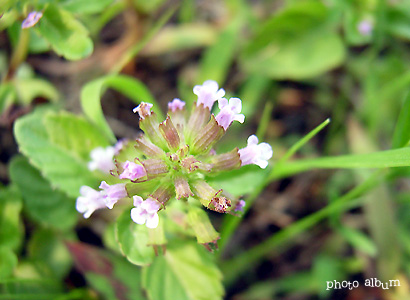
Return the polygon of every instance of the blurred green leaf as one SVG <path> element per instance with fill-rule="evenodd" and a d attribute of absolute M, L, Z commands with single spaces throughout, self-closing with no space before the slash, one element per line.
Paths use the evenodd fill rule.
<path fill-rule="evenodd" d="M 43 13 L 43 16 L 36 27 L 41 36 L 45 38 L 51 45 L 51 46 L 56 53 L 63 56 L 69 60 L 78 60 L 91 55 L 93 48 L 93 42 L 88 36 L 88 31 L 80 22 L 76 20 L 72 14 L 59 8 L 53 4 L 49 4 Z"/>
<path fill-rule="evenodd" d="M 270 177 L 271 179 L 284 177 L 317 168 L 333 169 L 340 168 L 354 169 L 359 168 L 380 168 L 403 167 L 410 166 L 410 148 L 403 148 L 398 149 L 382 151 L 365 154 L 357 154 L 328 157 L 323 157 L 311 159 L 307 159 L 292 161 L 278 165 L 274 168 L 272 170 Z"/>
<path fill-rule="evenodd" d="M 13 82 L 5 82 L 7 83 L 2 83 L 0 86 L 0 114 L 1 114 L 15 102 L 17 97 L 15 88 L 12 83 Z"/>
<path fill-rule="evenodd" d="M 71 228 L 75 225 L 78 215 L 75 209 L 75 202 L 60 191 L 53 190 L 48 181 L 42 177 L 39 171 L 29 164 L 26 158 L 22 157 L 14 157 L 10 164 L 10 176 L 12 180 L 19 188 L 24 200 L 25 210 L 27 214 L 37 222 L 44 225 L 63 230 Z"/>
<path fill-rule="evenodd" d="M 337 280 L 337 281 L 341 280 L 345 276 L 342 270 L 341 265 L 340 258 L 331 256 L 326 254 L 317 254 L 314 258 L 312 274 L 315 285 L 320 295 L 324 298 L 324 296 L 328 296 L 333 292 L 330 290 L 326 290 L 326 281 L 333 280 Z"/>
<path fill-rule="evenodd" d="M 400 113 L 393 136 L 392 143 L 392 148 L 398 148 L 407 146 L 410 140 L 410 92 L 406 97 L 401 110 L 400 109 Z"/>
<path fill-rule="evenodd" d="M 127 210 L 117 219 L 116 226 L 116 236 L 122 252 L 131 263 L 142 266 L 150 264 L 153 260 L 155 256 L 154 252 L 153 247 L 148 245 L 149 241 L 149 235 L 147 226 L 137 224 L 132 221 L 129 210 Z"/>
<path fill-rule="evenodd" d="M 40 272 L 44 277 L 57 278 L 61 280 L 68 274 L 72 265 L 72 260 L 70 255 L 59 234 L 47 229 L 40 229 L 35 232 L 31 238 L 28 245 L 28 255 Z M 62 215 L 61 220 L 65 217 Z"/>
<path fill-rule="evenodd" d="M 0 281 L 0 300 L 57 300 L 63 293 L 61 284 L 58 281 L 46 279 L 37 280 L 29 279 L 12 279 L 14 280 Z"/>
<path fill-rule="evenodd" d="M 27 31 L 28 31 L 29 35 L 28 44 L 28 52 L 31 53 L 41 53 L 49 50 L 50 46 L 48 42 L 41 36 L 39 34 L 35 27 L 33 28 L 23 29 Z M 22 30 L 20 22 L 15 22 L 12 26 L 8 27 L 7 31 L 10 38 L 11 44 L 12 42 L 13 47 L 16 47 Z"/>
<path fill-rule="evenodd" d="M 137 9 L 138 10 L 145 13 L 151 13 L 158 9 L 160 5 L 164 4 L 164 0 L 152 0 L 148 1 L 144 0 L 132 0 L 133 3 Z"/>
<path fill-rule="evenodd" d="M 54 86 L 49 82 L 45 80 L 36 78 L 31 78 L 29 79 L 18 79 L 14 80 L 14 83 L 19 100 L 25 105 L 31 103 L 34 99 L 38 97 L 42 97 L 47 99 L 51 101 L 57 101 L 59 96 L 58 92 Z"/>
<path fill-rule="evenodd" d="M 223 299 L 224 291 L 221 281 L 223 276 L 212 260 L 212 255 L 206 251 L 203 247 L 195 243 L 186 241 L 180 241 L 166 247 L 168 252 L 163 256 L 158 256 L 150 266 L 143 269 L 143 285 L 147 292 L 149 299 L 154 300 L 172 300 L 176 299 L 181 300 L 212 300 Z"/>
<path fill-rule="evenodd" d="M 82 118 L 68 113 L 57 113 L 53 112 L 43 113 L 38 112 L 22 117 L 15 122 L 14 133 L 21 152 L 29 158 L 31 164 L 38 169 L 46 179 L 50 181 L 51 185 L 57 187 L 65 192 L 71 197 L 76 198 L 79 194 L 79 190 L 82 185 L 94 186 L 98 184 L 98 179 L 88 170 L 87 165 L 90 151 L 96 147 L 109 145 L 99 130 Z"/>
<path fill-rule="evenodd" d="M 78 271 L 82 273 L 93 287 L 108 300 L 141 300 L 146 299 L 142 296 L 141 279 L 141 273 L 140 269 L 123 258 L 101 250 L 95 247 L 80 243 L 67 243 L 68 248 L 74 259 Z"/>
<path fill-rule="evenodd" d="M 85 1 L 81 0 L 62 0 L 59 4 L 62 8 L 73 13 L 84 14 L 93 14 L 100 13 L 110 5 L 113 1 L 114 0 L 89 0 Z"/>
<path fill-rule="evenodd" d="M 17 250 L 20 246 L 24 233 L 23 228 L 20 223 L 20 215 L 22 207 L 22 202 L 21 197 L 16 188 L 12 187 L 6 188 L 0 188 L 0 246 L 8 247 L 13 250 Z"/>
<path fill-rule="evenodd" d="M 353 247 L 362 252 L 369 255 L 369 256 L 374 257 L 377 253 L 377 247 L 375 243 L 366 235 L 360 231 L 345 226 L 341 226 L 338 230 L 343 236 Z"/>
<path fill-rule="evenodd" d="M 307 78 L 319 75 L 337 66 L 343 62 L 345 55 L 345 49 L 342 41 L 329 22 L 329 11 L 324 4 L 318 1 L 301 1 L 286 8 L 266 22 L 247 46 L 243 52 L 241 58 L 241 65 L 246 71 L 257 74 L 262 74 L 277 79 L 300 79 Z"/>
<path fill-rule="evenodd" d="M 6 279 L 10 277 L 11 276 L 14 269 L 17 265 L 18 261 L 18 259 L 16 255 L 9 247 L 1 246 L 0 247 L 0 280 Z"/>
<path fill-rule="evenodd" d="M 219 35 L 219 36 L 213 45 L 206 50 L 202 58 L 199 73 L 198 82 L 202 83 L 206 80 L 216 80 L 221 86 L 225 81 L 226 77 L 235 55 L 236 51 L 238 51 L 238 45 L 241 40 L 240 37 L 240 31 L 243 25 L 243 19 L 241 15 L 239 15 L 234 19 L 228 25 Z"/>
<path fill-rule="evenodd" d="M 153 110 L 161 120 L 163 117 L 160 107 L 144 84 L 136 79 L 122 75 L 110 75 L 94 80 L 88 83 L 82 88 L 81 95 L 81 102 L 82 108 L 86 116 L 99 127 L 112 142 L 116 142 L 116 138 L 104 117 L 101 105 L 101 98 L 107 88 L 112 88 L 124 94 L 134 102 L 138 104 L 142 102 L 146 102 L 154 104 Z"/>

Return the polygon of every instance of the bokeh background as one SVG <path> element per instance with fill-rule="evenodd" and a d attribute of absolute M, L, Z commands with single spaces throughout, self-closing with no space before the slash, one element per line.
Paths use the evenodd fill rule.
<path fill-rule="evenodd" d="M 32 299 L 125 299 L 117 295 L 110 298 L 100 283 L 84 275 L 90 271 L 75 264 L 62 239 L 73 238 L 100 248 L 107 248 L 104 235 L 112 218 L 101 212 L 90 223 L 77 218 L 74 199 L 70 199 L 72 224 L 63 230 L 51 221 L 45 224 L 32 208 L 30 197 L 21 192 L 20 175 L 10 176 L 10 163 L 19 153 L 13 133 L 13 122 L 44 104 L 51 104 L 75 113 L 81 113 L 80 96 L 84 84 L 108 74 L 123 74 L 136 78 L 145 85 L 166 112 L 167 102 L 178 96 L 189 104 L 196 100 L 191 88 L 209 79 L 215 80 L 232 96 L 242 98 L 246 125 L 234 124 L 216 150 L 224 150 L 245 146 L 247 137 L 254 133 L 275 150 L 271 165 L 273 169 L 291 147 L 329 117 L 331 122 L 298 150 L 289 160 L 313 159 L 330 156 L 362 154 L 408 146 L 410 135 L 410 101 L 407 97 L 410 85 L 410 1 L 406 0 L 210 0 L 152 1 L 136 0 L 41 0 L 37 1 L 2 1 L 0 5 L 0 71 L 2 80 L 0 90 L 0 235 L 0 299 L 21 299 L 29 293 Z M 214 179 L 236 195 L 243 195 L 249 209 L 229 233 L 224 216 L 210 213 L 216 228 L 223 231 L 220 251 L 215 254 L 225 278 L 226 299 L 250 300 L 283 299 L 410 299 L 408 276 L 410 271 L 410 211 L 409 168 L 382 169 L 344 168 L 343 163 L 333 165 L 331 158 L 328 164 L 314 164 L 302 172 L 290 170 L 286 175 L 286 164 L 278 174 L 253 170 Z M 101 100 L 104 113 L 117 138 L 134 138 L 138 132 L 138 118 L 130 112 L 136 103 L 114 90 L 107 89 Z M 21 23 L 31 10 L 48 10 L 38 24 L 29 29 L 21 29 Z M 366 278 L 376 278 L 383 282 L 399 278 L 400 287 L 386 289 L 364 286 Z M 360 287 L 353 289 L 326 290 L 326 281 L 359 281 Z"/>

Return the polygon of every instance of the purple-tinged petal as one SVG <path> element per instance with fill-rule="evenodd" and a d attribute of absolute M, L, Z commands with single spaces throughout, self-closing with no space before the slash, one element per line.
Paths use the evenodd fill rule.
<path fill-rule="evenodd" d="M 233 121 L 237 121 L 243 124 L 245 117 L 243 114 L 239 114 L 241 110 L 242 106 L 241 101 L 239 98 L 231 98 L 228 102 L 225 98 L 221 98 L 223 99 L 218 100 L 220 109 L 220 111 L 218 114 L 215 118 L 218 124 L 219 125 L 223 127 L 225 131 L 226 131 Z"/>
<path fill-rule="evenodd" d="M 104 190 L 100 193 L 103 193 L 106 206 L 110 209 L 112 209 L 115 204 L 122 198 L 124 198 L 128 196 L 127 192 L 125 188 L 125 184 L 115 184 L 110 186 L 104 181 L 102 181 L 100 185 L 100 189 Z"/>
<path fill-rule="evenodd" d="M 155 213 L 155 214 L 150 215 L 146 220 L 146 227 L 153 229 L 157 227 L 159 223 L 159 218 L 158 214 Z"/>
<path fill-rule="evenodd" d="M 211 109 L 215 101 L 219 100 L 221 98 L 225 95 L 225 91 L 222 89 L 218 89 L 218 85 L 216 81 L 210 80 L 208 80 L 203 83 L 203 85 L 198 85 L 194 87 L 193 92 L 198 96 L 197 105 L 198 106 L 202 104 L 205 108 Z"/>
<path fill-rule="evenodd" d="M 146 217 L 144 211 L 140 208 L 139 207 L 131 209 L 131 218 L 133 221 L 134 222 L 141 225 L 145 224 L 146 220 Z"/>
<path fill-rule="evenodd" d="M 37 24 L 40 19 L 42 18 L 43 14 L 42 12 L 32 11 L 34 12 L 30 12 L 27 17 L 22 23 L 22 28 L 25 29 L 30 28 Z"/>
<path fill-rule="evenodd" d="M 149 103 L 141 102 L 141 104 L 134 108 L 133 111 L 135 113 L 139 112 L 138 113 L 141 119 L 143 119 L 148 116 L 151 115 L 151 109 L 153 106 L 153 104 Z"/>
<path fill-rule="evenodd" d="M 78 197 L 76 201 L 76 208 L 78 212 L 83 213 L 84 218 L 89 218 L 94 211 L 105 207 L 105 203 L 103 199 L 103 197 L 101 193 L 87 186 L 83 186 L 80 188 L 80 192 L 81 196 Z"/>
<path fill-rule="evenodd" d="M 173 112 L 184 109 L 185 105 L 185 102 L 180 100 L 181 99 L 176 98 L 172 100 L 174 101 L 168 103 L 168 109 Z"/>
<path fill-rule="evenodd" d="M 250 164 L 255 164 L 262 168 L 266 168 L 268 164 L 268 160 L 272 157 L 273 153 L 272 149 L 270 145 L 266 143 L 257 144 L 258 140 L 256 136 L 253 135 L 248 138 L 248 145 L 244 148 L 237 150 L 240 156 L 241 164 L 242 166 Z"/>
<path fill-rule="evenodd" d="M 135 195 L 134 197 L 133 195 L 133 204 L 135 207 L 139 207 L 143 201 L 143 198 L 139 196 Z"/>
<path fill-rule="evenodd" d="M 135 162 L 126 161 L 123 166 L 124 171 L 119 175 L 120 180 L 121 179 L 126 179 L 135 180 L 143 177 L 147 175 L 146 172 L 145 168 L 141 165 L 134 163 Z"/>

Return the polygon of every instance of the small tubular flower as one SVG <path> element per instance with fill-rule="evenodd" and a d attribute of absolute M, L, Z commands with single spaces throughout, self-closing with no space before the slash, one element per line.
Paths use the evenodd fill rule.
<path fill-rule="evenodd" d="M 88 164 L 88 169 L 92 171 L 97 170 L 98 170 L 104 173 L 109 174 L 111 169 L 112 171 L 115 167 L 115 165 L 113 159 L 115 151 L 114 147 L 109 146 L 105 148 L 101 147 L 94 148 L 90 153 L 91 160 Z"/>
<path fill-rule="evenodd" d="M 119 175 L 120 180 L 121 179 L 126 179 L 135 180 L 146 176 L 147 174 L 145 169 L 142 165 L 134 163 L 135 162 L 126 161 L 123 166 L 124 171 Z"/>
<path fill-rule="evenodd" d="M 138 196 L 133 196 L 133 202 L 135 207 L 131 211 L 131 219 L 136 223 L 141 225 L 145 224 L 149 228 L 157 228 L 159 221 L 159 217 L 157 213 L 161 206 L 161 203 L 154 199 L 149 197 L 144 201 L 142 197 Z"/>
<path fill-rule="evenodd" d="M 141 102 L 141 104 L 134 108 L 133 111 L 135 113 L 139 112 L 138 113 L 141 119 L 143 119 L 150 115 L 151 115 L 151 109 L 153 106 L 153 104 L 149 103 Z"/>
<path fill-rule="evenodd" d="M 102 181 L 99 187 L 99 188 L 103 190 L 104 191 L 101 191 L 106 206 L 110 209 L 112 209 L 116 202 L 122 198 L 124 198 L 128 196 L 127 192 L 125 188 L 125 184 L 119 184 L 109 185 L 104 181 Z"/>
<path fill-rule="evenodd" d="M 222 98 L 225 94 L 225 90 L 223 89 L 218 89 L 218 83 L 215 81 L 211 80 L 207 80 L 201 85 L 196 85 L 193 89 L 194 94 L 198 96 L 198 99 L 196 105 L 198 106 L 202 104 L 206 108 L 211 109 L 215 101 L 216 101 Z"/>
<path fill-rule="evenodd" d="M 37 24 L 40 19 L 42 18 L 43 14 L 42 12 L 41 12 L 34 11 L 30 12 L 26 18 L 22 23 L 22 28 L 25 29 L 30 28 Z"/>
<path fill-rule="evenodd" d="M 240 114 L 242 107 L 242 103 L 240 99 L 238 98 L 230 98 L 229 103 L 226 98 L 223 98 L 217 101 L 220 109 L 220 111 L 216 117 L 215 118 L 218 124 L 219 125 L 223 127 L 225 131 L 226 131 L 233 121 L 237 121 L 243 124 L 245 117 L 243 114 Z"/>
<path fill-rule="evenodd" d="M 80 192 L 81 196 L 78 197 L 76 201 L 76 207 L 77 211 L 83 214 L 84 218 L 89 218 L 95 210 L 101 209 L 106 207 L 105 200 L 104 202 L 103 196 L 100 192 L 95 190 L 88 186 L 83 186 L 80 188 Z"/>
<path fill-rule="evenodd" d="M 172 112 L 177 112 L 175 111 L 180 110 L 184 109 L 185 105 L 185 102 L 180 100 L 179 98 L 174 98 L 173 101 L 169 102 L 168 105 L 168 109 Z"/>
<path fill-rule="evenodd" d="M 373 23 L 369 20 L 365 19 L 358 23 L 357 28 L 357 29 L 362 36 L 369 36 L 372 34 L 373 30 Z"/>
<path fill-rule="evenodd" d="M 272 157 L 273 152 L 271 146 L 266 143 L 262 143 L 258 144 L 258 138 L 254 135 L 252 135 L 248 138 L 246 147 L 238 150 L 240 156 L 241 164 L 242 166 L 250 164 L 255 164 L 262 168 L 266 168 L 268 164 L 268 160 Z"/>

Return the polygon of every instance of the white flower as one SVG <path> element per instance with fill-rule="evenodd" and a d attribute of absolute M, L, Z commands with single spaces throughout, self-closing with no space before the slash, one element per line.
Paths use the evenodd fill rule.
<path fill-rule="evenodd" d="M 185 102 L 180 100 L 181 99 L 175 98 L 174 97 L 173 101 L 168 103 L 168 110 L 175 112 L 177 110 L 182 110 L 185 106 Z"/>
<path fill-rule="evenodd" d="M 218 124 L 219 125 L 223 127 L 226 132 L 227 129 L 231 124 L 235 120 L 243 124 L 245 117 L 243 114 L 240 114 L 242 106 L 241 100 L 238 98 L 230 98 L 229 102 L 229 104 L 227 98 L 223 98 L 219 100 L 218 99 L 218 103 L 220 110 L 219 114 L 215 118 Z"/>
<path fill-rule="evenodd" d="M 218 83 L 212 80 L 208 80 L 203 83 L 203 85 L 196 85 L 193 89 L 194 94 L 198 95 L 198 99 L 196 104 L 198 107 L 201 103 L 202 104 L 211 111 L 212 105 L 213 107 L 214 102 L 220 99 L 225 95 L 225 90 L 223 89 L 219 89 L 218 91 Z"/>
<path fill-rule="evenodd" d="M 113 159 L 115 150 L 113 149 L 115 148 L 110 146 L 105 148 L 102 147 L 98 147 L 92 150 L 90 154 L 91 160 L 88 164 L 88 169 L 92 171 L 96 170 L 100 170 L 104 173 L 109 174 L 111 170 L 115 168 L 115 165 Z"/>
<path fill-rule="evenodd" d="M 240 156 L 241 164 L 242 166 L 250 164 L 255 164 L 262 168 L 266 168 L 268 164 L 268 160 L 272 157 L 273 152 L 271 146 L 266 143 L 262 143 L 258 144 L 258 138 L 254 135 L 250 135 L 247 141 L 247 145 L 245 148 L 238 150 Z"/>
<path fill-rule="evenodd" d="M 151 115 L 151 109 L 153 106 L 153 104 L 149 103 L 141 102 L 140 105 L 139 105 L 133 109 L 134 114 L 135 113 L 139 112 L 138 113 L 141 119 L 143 119 L 148 116 Z"/>
<path fill-rule="evenodd" d="M 149 228 L 157 228 L 159 221 L 159 217 L 157 213 L 161 206 L 161 203 L 154 199 L 148 197 L 144 202 L 142 197 L 138 196 L 133 197 L 135 207 L 131 211 L 131 217 L 134 222 L 141 225 L 145 224 Z"/>
<path fill-rule="evenodd" d="M 87 186 L 83 186 L 80 188 L 80 192 L 81 196 L 78 197 L 76 201 L 76 208 L 78 212 L 83 213 L 84 218 L 89 218 L 94 211 L 98 209 L 100 209 L 106 207 L 105 200 L 104 202 L 103 196 L 101 193 Z"/>

